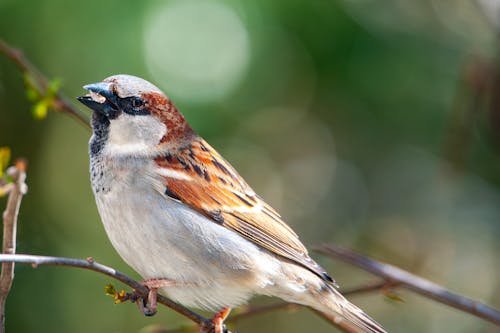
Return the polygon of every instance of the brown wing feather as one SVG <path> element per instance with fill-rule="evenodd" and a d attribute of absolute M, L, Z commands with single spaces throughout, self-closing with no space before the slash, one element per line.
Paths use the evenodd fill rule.
<path fill-rule="evenodd" d="M 230 164 L 223 159 L 212 147 L 202 139 L 198 137 L 183 149 L 173 150 L 165 156 L 156 159 L 157 165 L 185 173 L 196 180 L 165 177 L 166 194 L 175 199 L 181 201 L 214 221 L 240 234 L 244 237 L 273 253 L 288 259 L 303 266 L 327 281 L 334 282 L 323 269 L 310 258 L 306 248 L 300 241 L 296 233 L 283 221 L 278 213 L 255 193 Z"/>

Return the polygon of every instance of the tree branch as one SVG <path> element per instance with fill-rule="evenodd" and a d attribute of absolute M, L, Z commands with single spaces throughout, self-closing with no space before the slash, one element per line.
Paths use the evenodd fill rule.
<path fill-rule="evenodd" d="M 47 92 L 49 85 L 49 81 L 45 75 L 44 75 L 34 66 L 26 58 L 21 50 L 15 48 L 8 44 L 4 40 L 0 39 L 0 53 L 2 53 L 14 63 L 22 72 L 27 73 L 35 80 L 35 85 L 34 89 L 36 89 L 40 96 L 44 96 Z M 60 92 L 57 91 L 53 99 L 52 108 L 59 112 L 68 114 L 81 124 L 88 128 L 90 128 L 89 120 L 87 115 L 72 105 L 72 103 Z"/>
<path fill-rule="evenodd" d="M 67 266 L 85 269 L 101 273 L 125 284 L 132 288 L 143 297 L 147 297 L 149 290 L 139 282 L 120 272 L 110 267 L 97 263 L 91 258 L 85 259 L 87 260 L 70 258 L 45 256 L 21 254 L 0 254 L 0 262 L 5 263 L 18 263 L 31 264 L 35 268 L 40 265 Z M 199 325 L 203 333 L 213 331 L 213 325 L 212 321 L 167 298 L 158 294 L 157 302 L 168 307 Z"/>
<path fill-rule="evenodd" d="M 281 301 L 272 304 L 260 305 L 248 305 L 239 307 L 233 315 L 228 318 L 227 323 L 232 324 L 256 316 L 272 312 L 279 311 L 293 312 L 306 307 L 298 304 Z M 363 285 L 340 291 L 344 296 L 349 296 L 367 293 L 395 286 L 393 284 L 386 281 L 378 281 L 370 284 Z M 341 325 L 339 318 L 335 318 L 326 314 L 309 309 L 317 315 L 345 332 L 359 332 L 353 327 L 344 321 Z M 186 332 L 186 327 L 175 329 L 156 329 L 154 333 L 179 333 Z"/>
<path fill-rule="evenodd" d="M 408 272 L 392 265 L 380 262 L 361 255 L 353 251 L 343 248 L 331 245 L 323 245 L 315 248 L 315 250 L 330 257 L 336 258 L 367 271 L 401 287 L 407 289 L 431 299 L 484 319 L 500 326 L 500 312 L 497 310 L 485 304 L 450 291 L 428 280 Z"/>
<path fill-rule="evenodd" d="M 312 311 L 317 315 L 322 318 L 326 321 L 339 329 L 344 332 L 349 333 L 363 333 L 360 329 L 356 327 L 339 316 L 327 314 L 314 309 L 309 309 Z"/>
<path fill-rule="evenodd" d="M 229 318 L 227 321 L 233 323 L 243 319 L 257 315 L 280 310 L 290 311 L 294 311 L 302 307 L 302 305 L 292 303 L 282 302 L 277 302 L 277 303 L 265 305 L 257 306 L 246 306 L 242 308 L 239 312 Z M 371 292 L 380 290 L 388 287 L 388 283 L 384 281 L 360 286 L 345 290 L 340 290 L 340 293 L 345 296 L 349 296 Z"/>
<path fill-rule="evenodd" d="M 17 220 L 22 198 L 27 191 L 27 187 L 25 183 L 26 175 L 26 163 L 22 160 L 18 160 L 15 166 L 11 167 L 7 170 L 7 175 L 12 178 L 12 185 L 9 189 L 7 204 L 5 211 L 3 213 L 3 234 L 2 253 L 7 254 L 14 254 L 16 249 Z M 3 262 L 0 277 L 0 333 L 5 333 L 5 307 L 7 298 L 11 288 L 14 275 L 14 263 L 10 262 Z"/>

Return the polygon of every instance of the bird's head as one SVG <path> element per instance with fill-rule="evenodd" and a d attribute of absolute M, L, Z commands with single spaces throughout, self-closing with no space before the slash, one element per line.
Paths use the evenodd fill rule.
<path fill-rule="evenodd" d="M 184 118 L 162 91 L 154 85 L 143 79 L 129 75 L 115 75 L 105 79 L 101 82 L 85 85 L 84 88 L 90 92 L 86 96 L 77 97 L 79 101 L 93 110 L 92 123 L 94 134 L 93 140 L 98 144 L 93 149 L 106 150 L 115 154 L 122 154 L 141 155 L 155 150 L 160 143 L 177 142 L 183 138 L 192 134 L 192 131 Z"/>

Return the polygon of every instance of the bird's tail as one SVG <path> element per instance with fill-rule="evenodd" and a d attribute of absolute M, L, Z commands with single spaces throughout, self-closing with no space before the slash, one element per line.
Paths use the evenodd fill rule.
<path fill-rule="evenodd" d="M 294 264 L 282 263 L 281 267 L 284 271 L 284 275 L 297 278 L 277 280 L 274 284 L 270 285 L 266 291 L 268 295 L 279 297 L 289 302 L 305 305 L 325 314 L 341 326 L 352 329 L 348 331 L 364 333 L 389 333 L 382 326 L 356 306 L 348 301 L 343 295 L 341 295 L 332 281 L 325 281 L 325 279 L 321 279 L 315 274 L 308 272 L 303 268 Z M 262 289 L 258 292 L 262 293 Z"/>
<path fill-rule="evenodd" d="M 343 302 L 340 304 L 340 315 L 348 321 L 353 324 L 364 332 L 369 333 L 388 333 L 382 326 L 369 316 L 360 309 L 348 301 L 344 299 L 345 302 Z"/>
<path fill-rule="evenodd" d="M 337 318 L 341 317 L 341 320 L 344 320 L 354 325 L 360 332 L 367 333 L 389 333 L 382 326 L 356 306 L 343 297 L 333 286 L 328 286 L 328 290 L 323 290 L 320 295 L 316 294 L 316 300 L 319 297 L 322 307 L 320 308 L 317 303 L 313 307 L 319 311 L 333 315 Z"/>

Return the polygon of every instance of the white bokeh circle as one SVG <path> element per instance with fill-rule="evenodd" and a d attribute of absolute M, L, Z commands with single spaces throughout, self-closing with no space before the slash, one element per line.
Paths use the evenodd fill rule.
<path fill-rule="evenodd" d="M 146 18 L 144 31 L 145 57 L 149 72 L 158 84 L 170 95 L 182 98 L 188 102 L 201 102 L 214 101 L 224 97 L 234 90 L 247 71 L 250 55 L 249 37 L 246 29 L 241 19 L 233 9 L 223 2 L 214 0 L 206 1 L 188 0 L 189 1 L 160 2 L 150 12 Z"/>

